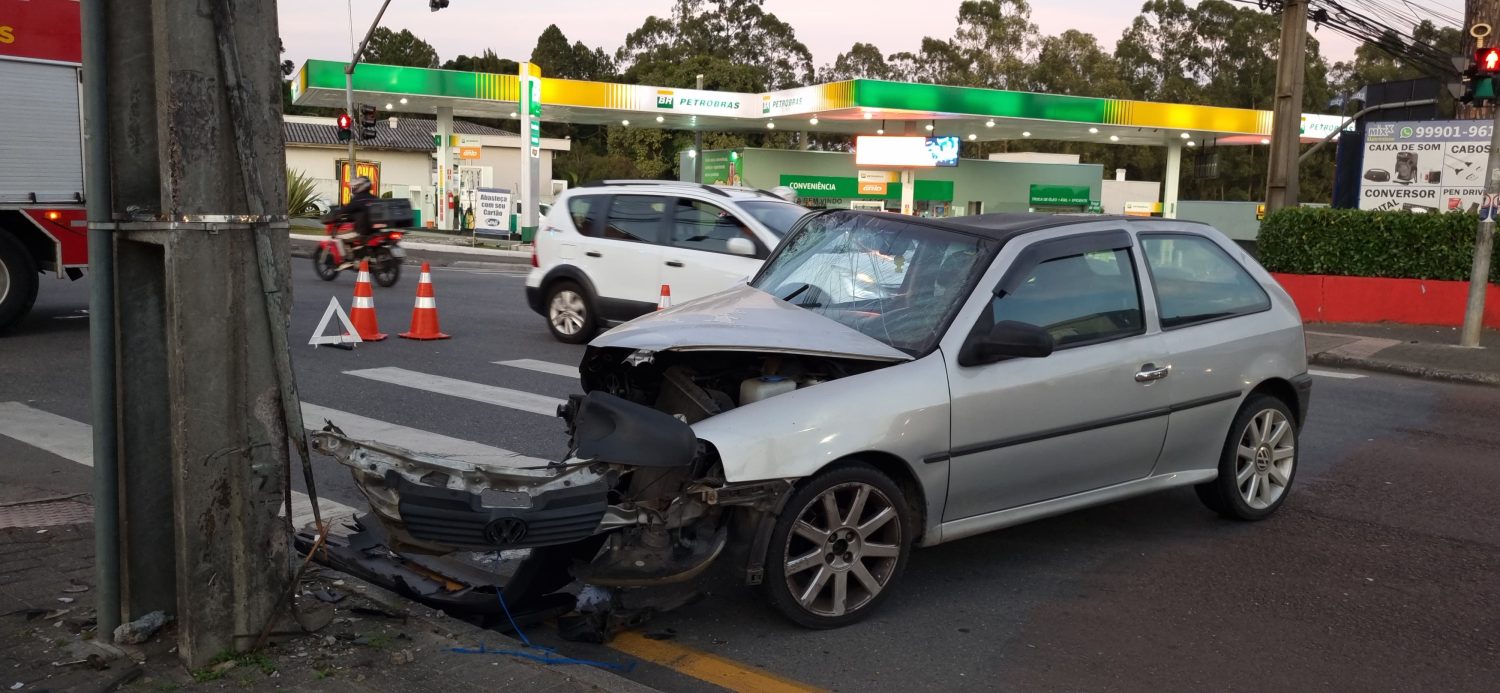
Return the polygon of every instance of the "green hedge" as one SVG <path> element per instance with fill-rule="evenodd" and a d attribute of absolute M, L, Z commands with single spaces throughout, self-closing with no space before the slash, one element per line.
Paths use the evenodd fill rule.
<path fill-rule="evenodd" d="M 1478 218 L 1470 213 L 1423 214 L 1320 208 L 1292 208 L 1278 211 L 1264 219 L 1257 241 L 1258 260 L 1272 272 L 1396 278 L 1469 280 Z M 1500 282 L 1500 257 L 1494 257 L 1491 264 L 1490 282 Z"/>

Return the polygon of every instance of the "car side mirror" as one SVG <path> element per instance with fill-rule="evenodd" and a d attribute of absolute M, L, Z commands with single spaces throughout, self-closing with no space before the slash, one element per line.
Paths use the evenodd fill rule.
<path fill-rule="evenodd" d="M 1000 321 L 986 334 L 972 335 L 959 354 L 959 366 L 970 366 L 986 364 L 1010 358 L 1039 358 L 1049 356 L 1054 350 L 1054 341 L 1051 335 L 1040 327 L 1015 321 Z"/>
<path fill-rule="evenodd" d="M 748 239 L 741 237 L 728 239 L 726 249 L 732 254 L 742 256 L 751 256 L 755 255 L 756 250 L 753 242 Z"/>

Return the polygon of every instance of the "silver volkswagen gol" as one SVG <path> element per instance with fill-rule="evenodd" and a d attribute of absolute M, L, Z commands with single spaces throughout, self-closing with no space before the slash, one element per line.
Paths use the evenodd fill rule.
<path fill-rule="evenodd" d="M 432 457 L 321 432 L 314 442 L 350 467 L 396 547 L 428 553 L 550 547 L 527 560 L 572 563 L 571 575 L 588 584 L 627 590 L 691 581 L 716 560 L 732 560 L 792 621 L 813 628 L 838 627 L 864 618 L 890 594 L 912 549 L 1162 489 L 1192 485 L 1207 506 L 1230 519 L 1262 520 L 1284 503 L 1296 471 L 1298 434 L 1310 395 L 1302 324 L 1292 300 L 1251 257 L 1208 225 L 1167 220 L 1087 216 L 987 215 L 941 220 L 833 210 L 806 218 L 749 283 L 617 327 L 592 341 L 580 366 L 584 391 L 560 410 L 572 439 L 569 458 L 544 468 Z"/>

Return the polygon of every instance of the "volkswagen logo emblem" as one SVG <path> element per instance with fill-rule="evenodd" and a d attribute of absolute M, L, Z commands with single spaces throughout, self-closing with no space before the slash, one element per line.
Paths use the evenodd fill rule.
<path fill-rule="evenodd" d="M 528 525 L 523 519 L 507 517 L 492 521 L 486 528 L 486 536 L 491 543 L 499 545 L 514 545 L 523 541 L 528 531 Z"/>

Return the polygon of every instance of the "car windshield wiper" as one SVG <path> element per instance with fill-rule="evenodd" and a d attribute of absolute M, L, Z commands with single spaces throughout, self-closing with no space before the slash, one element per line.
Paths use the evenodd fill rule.
<path fill-rule="evenodd" d="M 803 285 L 786 296 L 781 298 L 780 300 L 788 302 L 808 289 L 812 285 L 808 283 L 804 283 Z"/>

